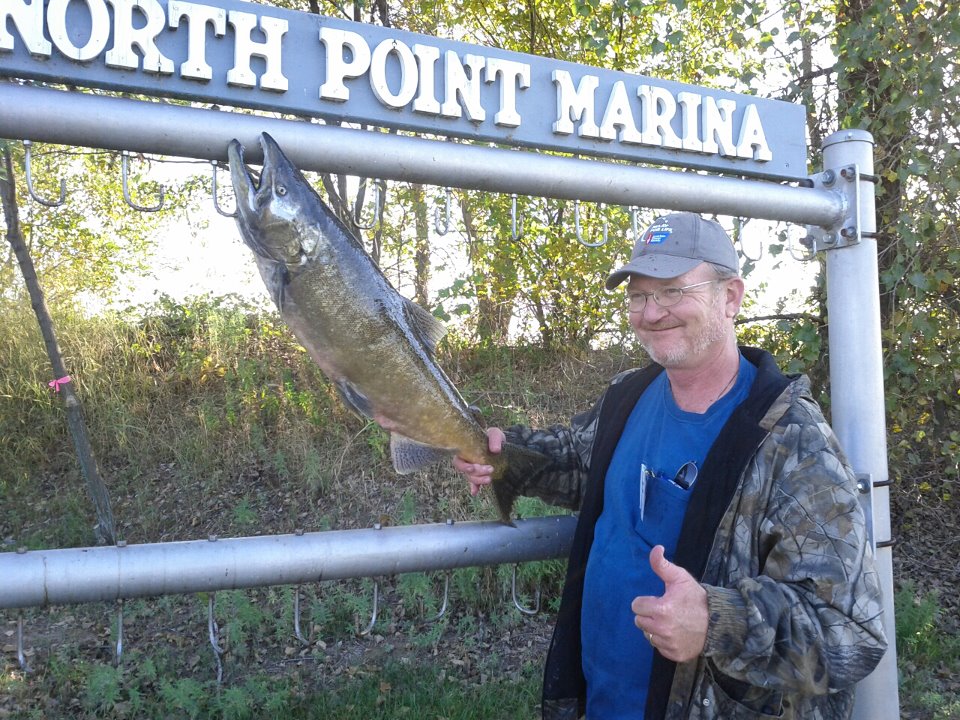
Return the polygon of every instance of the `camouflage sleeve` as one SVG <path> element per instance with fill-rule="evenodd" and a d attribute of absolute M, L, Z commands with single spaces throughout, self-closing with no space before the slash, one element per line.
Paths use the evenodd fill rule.
<path fill-rule="evenodd" d="M 775 428 L 750 466 L 745 484 L 755 492 L 745 491 L 741 499 L 741 512 L 727 560 L 728 587 L 706 586 L 710 621 L 704 653 L 723 675 L 751 686 L 816 696 L 853 685 L 873 670 L 885 651 L 880 586 L 857 493 L 855 476 L 844 458 L 833 433 L 812 401 L 797 404 L 801 409 L 788 424 Z"/>
<path fill-rule="evenodd" d="M 535 429 L 520 425 L 508 427 L 504 431 L 509 442 L 537 450 L 551 458 L 552 463 L 523 486 L 520 491 L 523 495 L 537 497 L 550 504 L 578 511 L 589 471 L 590 460 L 597 420 L 602 401 L 602 397 L 591 410 L 574 416 L 569 426 L 556 425 L 545 429 Z"/>

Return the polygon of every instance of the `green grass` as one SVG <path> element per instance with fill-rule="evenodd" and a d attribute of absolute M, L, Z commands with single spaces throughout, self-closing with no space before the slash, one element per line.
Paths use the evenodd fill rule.
<path fill-rule="evenodd" d="M 960 717 L 960 697 L 955 679 L 960 677 L 960 637 L 940 631 L 942 611 L 939 602 L 939 595 L 936 591 L 920 592 L 912 582 L 905 582 L 895 595 L 895 607 L 897 647 L 900 678 L 901 703 L 932 720 L 954 720 Z"/>
<path fill-rule="evenodd" d="M 467 720 L 513 720 L 535 717 L 539 701 L 540 669 L 529 664 L 507 677 L 485 677 L 481 685 L 460 680 L 447 666 L 391 660 L 375 671 L 363 670 L 342 676 L 318 689 L 308 689 L 306 680 L 300 675 L 277 677 L 257 673 L 234 685 L 217 687 L 215 681 L 160 676 L 151 663 L 119 667 L 75 663 L 69 672 L 69 683 L 80 691 L 75 700 L 57 694 L 33 707 L 18 706 L 15 718 L 46 720 L 109 718 L 220 720 L 295 720 L 368 720 L 372 718 L 392 718 Z M 7 679 L 0 687 L 8 697 L 15 698 L 22 693 L 21 681 Z"/>
<path fill-rule="evenodd" d="M 503 617 L 489 615 L 461 599 L 440 622 L 427 622 L 414 600 L 433 589 L 427 575 L 417 574 L 413 586 L 404 585 L 402 577 L 384 586 L 380 618 L 373 634 L 360 638 L 355 633 L 369 618 L 370 600 L 366 583 L 326 583 L 302 588 L 303 624 L 314 643 L 303 647 L 292 637 L 292 588 L 286 587 L 217 593 L 214 610 L 223 649 L 224 683 L 216 684 L 214 655 L 206 637 L 206 594 L 128 601 L 125 608 L 125 651 L 119 667 L 113 661 L 116 616 L 111 603 L 28 611 L 26 622 L 31 671 L 24 675 L 9 655 L 0 669 L 0 717 L 53 720 L 105 718 L 434 718 L 533 718 L 539 701 L 541 653 L 524 655 L 499 646 L 530 621 L 515 612 Z"/>
<path fill-rule="evenodd" d="M 416 667 L 408 663 L 396 662 L 386 665 L 381 675 L 355 679 L 336 692 L 314 697 L 309 713 L 302 717 L 358 719 L 373 717 L 388 718 L 447 718 L 451 720 L 466 720 L 488 718 L 532 718 L 539 699 L 540 669 L 526 666 L 516 679 L 488 678 L 481 686 L 467 685 L 450 676 L 446 668 L 434 666 Z M 423 692 L 424 685 L 429 687 L 429 692 Z"/>

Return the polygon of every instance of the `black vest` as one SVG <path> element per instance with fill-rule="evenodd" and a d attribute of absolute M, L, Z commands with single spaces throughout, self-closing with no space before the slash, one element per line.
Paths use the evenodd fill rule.
<path fill-rule="evenodd" d="M 581 616 L 584 576 L 597 522 L 603 509 L 605 477 L 618 442 L 635 403 L 663 367 L 654 364 L 637 371 L 607 390 L 602 405 L 592 450 L 589 477 L 569 558 L 567 573 L 556 625 L 545 667 L 543 694 L 544 707 L 559 701 L 576 699 L 581 715 L 585 712 L 586 685 L 581 662 Z M 769 408 L 790 382 L 778 369 L 771 355 L 762 350 L 740 347 L 743 356 L 759 369 L 747 398 L 733 412 L 708 453 L 693 490 L 682 526 L 674 561 L 698 579 L 702 577 L 717 529 L 740 482 L 740 478 L 767 432 L 758 425 Z M 655 651 L 644 720 L 661 720 L 664 716 L 676 665 Z"/>

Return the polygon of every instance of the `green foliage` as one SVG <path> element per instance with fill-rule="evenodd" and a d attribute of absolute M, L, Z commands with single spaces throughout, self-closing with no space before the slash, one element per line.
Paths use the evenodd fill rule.
<path fill-rule="evenodd" d="M 202 683 L 192 678 L 182 678 L 175 680 L 163 680 L 160 685 L 160 698 L 165 705 L 180 716 L 193 720 L 202 717 L 207 692 Z"/>
<path fill-rule="evenodd" d="M 358 679 L 340 690 L 315 698 L 309 718 L 367 718 L 438 717 L 459 718 L 463 720 L 486 718 L 513 718 L 528 717 L 539 699 L 539 673 L 528 666 L 520 680 L 490 678 L 483 686 L 465 686 L 444 669 L 434 668 L 416 668 L 400 663 L 390 663 L 383 668 L 382 674 Z M 427 695 L 418 689 L 423 684 L 433 689 Z"/>
<path fill-rule="evenodd" d="M 215 614 L 219 619 L 221 642 L 227 655 L 242 661 L 250 659 L 251 649 L 268 630 L 271 623 L 271 618 L 260 603 L 254 601 L 250 594 L 239 590 L 217 593 Z"/>
<path fill-rule="evenodd" d="M 111 666 L 98 666 L 93 667 L 88 679 L 84 701 L 84 705 L 90 710 L 94 710 L 99 714 L 109 714 L 114 712 L 122 696 L 122 670 Z"/>
<path fill-rule="evenodd" d="M 939 595 L 935 590 L 923 594 L 919 593 L 915 583 L 908 581 L 896 592 L 895 601 L 897 644 L 898 653 L 906 661 L 924 667 L 937 667 L 942 661 L 960 665 L 960 639 L 953 636 L 941 634 L 938 630 L 941 613 Z"/>
<path fill-rule="evenodd" d="M 130 274 L 141 275 L 146 268 L 148 255 L 165 220 L 183 211 L 190 203 L 197 182 L 191 179 L 167 186 L 165 207 L 157 213 L 141 213 L 127 206 L 122 196 L 119 154 L 114 153 L 85 151 L 37 145 L 33 148 L 32 175 L 36 192 L 43 198 L 58 197 L 60 177 L 67 182 L 67 201 L 59 207 L 48 208 L 31 200 L 26 187 L 22 145 L 13 144 L 21 228 L 42 286 L 49 302 L 69 303 L 79 297 L 106 297 L 127 286 Z M 24 296 L 23 280 L 12 254 L 4 254 L 0 267 L 0 297 L 9 299 Z M 153 167 L 131 160 L 129 184 L 135 198 L 155 189 L 156 183 L 150 183 L 142 190 L 137 190 Z"/>
<path fill-rule="evenodd" d="M 901 675 L 901 692 L 911 699 L 912 703 L 921 709 L 925 716 L 939 720 L 948 720 L 955 717 L 960 709 L 960 701 L 954 696 L 945 695 L 939 688 L 939 680 L 943 678 L 956 678 L 960 670 L 960 640 L 954 634 L 942 632 L 940 599 L 938 591 L 920 592 L 914 582 L 906 581 L 895 594 L 896 644 Z"/>
<path fill-rule="evenodd" d="M 351 421 L 313 362 L 274 315 L 263 315 L 250 306 L 225 298 L 196 300 L 181 306 L 163 298 L 157 305 L 131 312 L 91 317 L 69 309 L 54 310 L 59 339 L 75 389 L 83 401 L 86 418 L 101 465 L 111 470 L 111 486 L 115 493 L 166 466 L 199 493 L 211 493 L 227 480 L 253 470 L 269 482 L 300 482 L 321 494 L 328 487 L 334 462 L 321 458 L 319 437 L 357 432 L 342 424 Z M 0 493 L 10 499 L 35 489 L 36 480 L 45 472 L 76 472 L 59 398 L 47 386 L 50 371 L 32 314 L 22 302 L 4 301 L 0 317 L 0 458 L 7 470 L 0 480 Z M 69 518 L 79 502 L 77 520 L 58 524 L 46 542 L 63 545 L 84 544 L 89 522 L 82 509 L 84 503 L 69 490 L 46 493 L 42 502 Z M 256 530 L 262 497 L 238 497 L 225 509 L 238 533 Z M 0 519 L 6 534 L 18 534 L 16 510 Z M 146 502 L 139 510 L 151 518 L 164 511 L 159 503 Z M 197 521 L 187 516 L 183 527 Z"/>
<path fill-rule="evenodd" d="M 950 499 L 950 488 L 960 474 L 956 428 L 960 419 L 960 357 L 957 352 L 960 335 L 960 308 L 956 278 L 960 272 L 960 236 L 957 231 L 960 214 L 960 147 L 956 142 L 956 120 L 960 115 L 960 90 L 955 83 L 957 53 L 960 48 L 960 18 L 937 3 L 921 0 L 894 7 L 880 3 L 842 5 L 838 18 L 838 85 L 842 126 L 869 128 L 876 141 L 881 311 L 887 388 L 887 406 L 891 428 L 891 462 L 897 478 L 914 491 L 918 478 L 936 477 L 933 493 L 943 501 Z"/>
<path fill-rule="evenodd" d="M 162 679 L 155 688 L 136 671 L 84 666 L 77 679 L 78 683 L 87 683 L 84 690 L 87 701 L 83 714 L 70 717 L 87 719 L 97 717 L 159 719 L 174 717 L 195 720 L 245 720 L 249 718 L 358 719 L 364 718 L 443 717 L 470 720 L 530 717 L 539 699 L 539 669 L 529 664 L 506 678 L 491 677 L 481 685 L 464 682 L 446 667 L 389 660 L 377 673 L 365 672 L 352 673 L 335 684 L 330 683 L 308 692 L 295 677 L 277 677 L 255 674 L 239 684 L 218 688 L 212 680 L 201 681 L 194 678 Z M 99 689 L 105 689 L 121 701 L 96 696 Z M 68 717 L 58 712 L 45 716 L 50 720 Z"/>

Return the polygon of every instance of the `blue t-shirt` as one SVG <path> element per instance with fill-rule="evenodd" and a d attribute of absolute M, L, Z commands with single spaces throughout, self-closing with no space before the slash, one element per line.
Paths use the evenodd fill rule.
<path fill-rule="evenodd" d="M 587 718 L 604 720 L 643 719 L 654 650 L 634 623 L 631 601 L 636 597 L 663 595 L 665 585 L 650 567 L 649 553 L 656 544 L 664 545 L 667 560 L 673 560 L 679 535 L 693 483 L 711 481 L 695 477 L 713 443 L 734 409 L 747 397 L 757 369 L 741 356 L 738 378 L 731 391 L 702 414 L 682 411 L 673 399 L 666 373 L 661 373 L 647 388 L 632 411 L 606 473 L 603 512 L 598 520 L 586 570 L 582 614 L 582 664 L 587 683 Z"/>

